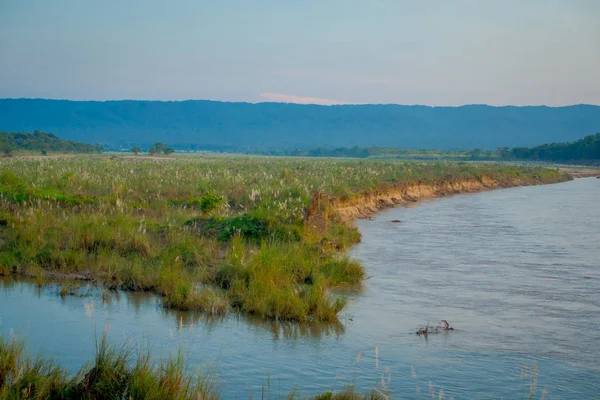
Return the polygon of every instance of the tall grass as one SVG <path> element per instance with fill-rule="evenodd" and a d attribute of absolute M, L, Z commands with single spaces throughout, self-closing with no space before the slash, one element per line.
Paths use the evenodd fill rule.
<path fill-rule="evenodd" d="M 156 363 L 147 351 L 138 353 L 134 363 L 131 349 L 126 346 L 114 347 L 108 343 L 104 334 L 96 345 L 96 352 L 94 358 L 83 366 L 75 376 L 71 377 L 51 360 L 40 357 L 33 357 L 25 352 L 24 342 L 14 337 L 8 340 L 0 335 L 0 399 L 160 399 L 193 400 L 204 399 L 217 399 L 218 395 L 214 376 L 197 373 L 188 374 L 182 353 L 161 362 Z"/>
<path fill-rule="evenodd" d="M 365 275 L 362 266 L 345 255 L 346 250 L 361 239 L 356 228 L 337 219 L 332 203 L 355 198 L 366 192 L 382 190 L 400 184 L 449 180 L 493 178 L 508 185 L 517 180 L 528 183 L 551 182 L 566 179 L 558 171 L 531 167 L 450 163 L 420 164 L 394 161 L 333 160 L 254 157 L 185 157 L 166 161 L 102 157 L 98 156 L 55 159 L 0 159 L 0 275 L 19 273 L 40 276 L 43 272 L 65 277 L 87 276 L 109 287 L 154 292 L 163 296 L 165 307 L 220 313 L 232 309 L 269 318 L 332 321 L 344 304 L 343 300 L 329 295 L 329 288 L 359 285 Z M 314 201 L 316 193 L 323 193 L 320 202 Z"/>

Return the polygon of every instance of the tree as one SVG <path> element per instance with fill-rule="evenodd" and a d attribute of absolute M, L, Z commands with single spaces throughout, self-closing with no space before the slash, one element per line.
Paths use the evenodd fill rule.
<path fill-rule="evenodd" d="M 104 149 L 102 145 L 100 143 L 96 143 L 94 146 L 95 152 L 98 153 L 103 153 Z"/>
<path fill-rule="evenodd" d="M 98 144 L 95 146 L 87 144 L 76 142 L 69 140 L 65 141 L 52 134 L 39 131 L 35 131 L 33 134 L 22 132 L 0 132 L 0 150 L 6 154 L 11 153 L 16 150 L 38 151 L 71 153 L 89 153 L 98 152 L 103 150 L 102 146 Z M 10 151 L 6 151 L 5 146 L 9 146 Z"/>
<path fill-rule="evenodd" d="M 134 146 L 130 151 L 134 153 L 136 156 L 141 152 L 141 148 L 138 146 Z"/>
<path fill-rule="evenodd" d="M 482 158 L 484 154 L 482 149 L 478 148 L 474 148 L 470 153 L 470 159 L 473 160 L 478 160 Z"/>
<path fill-rule="evenodd" d="M 3 152 L 5 157 L 12 157 L 12 153 L 13 149 L 11 145 L 9 144 L 5 144 L 2 146 L 2 150 Z"/>
<path fill-rule="evenodd" d="M 172 148 L 167 148 L 165 144 L 161 142 L 158 142 L 154 144 L 154 145 L 150 147 L 149 152 L 150 155 L 153 155 L 162 153 L 168 155 L 173 153 L 176 151 Z"/>
<path fill-rule="evenodd" d="M 497 153 L 498 158 L 503 160 L 505 159 L 509 159 L 511 156 L 511 151 L 509 147 L 501 147 L 496 150 L 496 155 Z"/>
<path fill-rule="evenodd" d="M 157 154 L 164 153 L 166 146 L 165 144 L 161 142 L 158 142 L 151 146 L 149 150 L 149 154 L 153 155 Z"/>

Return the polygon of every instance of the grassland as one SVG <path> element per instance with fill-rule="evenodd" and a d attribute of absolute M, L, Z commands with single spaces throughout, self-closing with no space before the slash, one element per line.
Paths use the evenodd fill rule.
<path fill-rule="evenodd" d="M 97 155 L 65 158 L 3 159 L 0 163 L 0 275 L 21 274 L 43 278 L 50 274 L 55 277 L 92 279 L 107 287 L 154 292 L 162 296 L 165 307 L 219 314 L 232 309 L 261 317 L 305 321 L 335 321 L 345 302 L 344 298 L 332 294 L 330 288 L 360 285 L 365 276 L 364 267 L 347 256 L 346 250 L 361 239 L 354 225 L 342 219 L 336 209 L 337 205 L 358 202 L 370 193 L 382 193 L 402 186 L 435 184 L 441 182 L 493 182 L 496 187 L 557 182 L 569 178 L 555 169 L 494 164 L 440 163 L 413 163 L 396 161 L 252 157 L 177 157 L 169 160 L 144 157 L 110 157 Z"/>

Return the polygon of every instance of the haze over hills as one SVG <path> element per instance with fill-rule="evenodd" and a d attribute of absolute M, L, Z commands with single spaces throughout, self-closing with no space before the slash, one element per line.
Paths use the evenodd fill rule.
<path fill-rule="evenodd" d="M 91 143 L 100 143 L 113 148 L 128 148 L 135 145 L 148 147 L 155 142 L 160 141 L 176 148 L 251 149 L 284 149 L 297 148 L 371 146 L 434 149 L 493 149 L 501 147 L 536 146 L 544 143 L 573 141 L 600 129 L 600 106 L 580 105 L 560 107 L 530 106 L 526 107 L 473 105 L 457 107 L 442 107 L 387 105 L 350 105 L 328 106 L 275 103 L 235 103 L 198 100 L 182 101 L 77 101 L 34 99 L 0 99 L 0 130 L 18 132 L 39 130 L 53 133 L 65 139 Z"/>

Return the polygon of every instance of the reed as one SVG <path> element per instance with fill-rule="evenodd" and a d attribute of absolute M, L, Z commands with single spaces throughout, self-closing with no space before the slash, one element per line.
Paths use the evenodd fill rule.
<path fill-rule="evenodd" d="M 182 353 L 163 361 L 157 362 L 151 358 L 149 351 L 139 352 L 133 362 L 132 349 L 126 345 L 115 347 L 108 343 L 105 333 L 96 344 L 95 356 L 81 368 L 75 376 L 70 377 L 50 359 L 45 359 L 41 356 L 32 357 L 25 352 L 24 342 L 14 337 L 8 340 L 0 335 L 0 399 L 133 399 L 171 399 L 182 400 L 214 399 L 218 398 L 216 383 L 213 375 L 204 375 L 199 372 L 189 374 Z"/>

